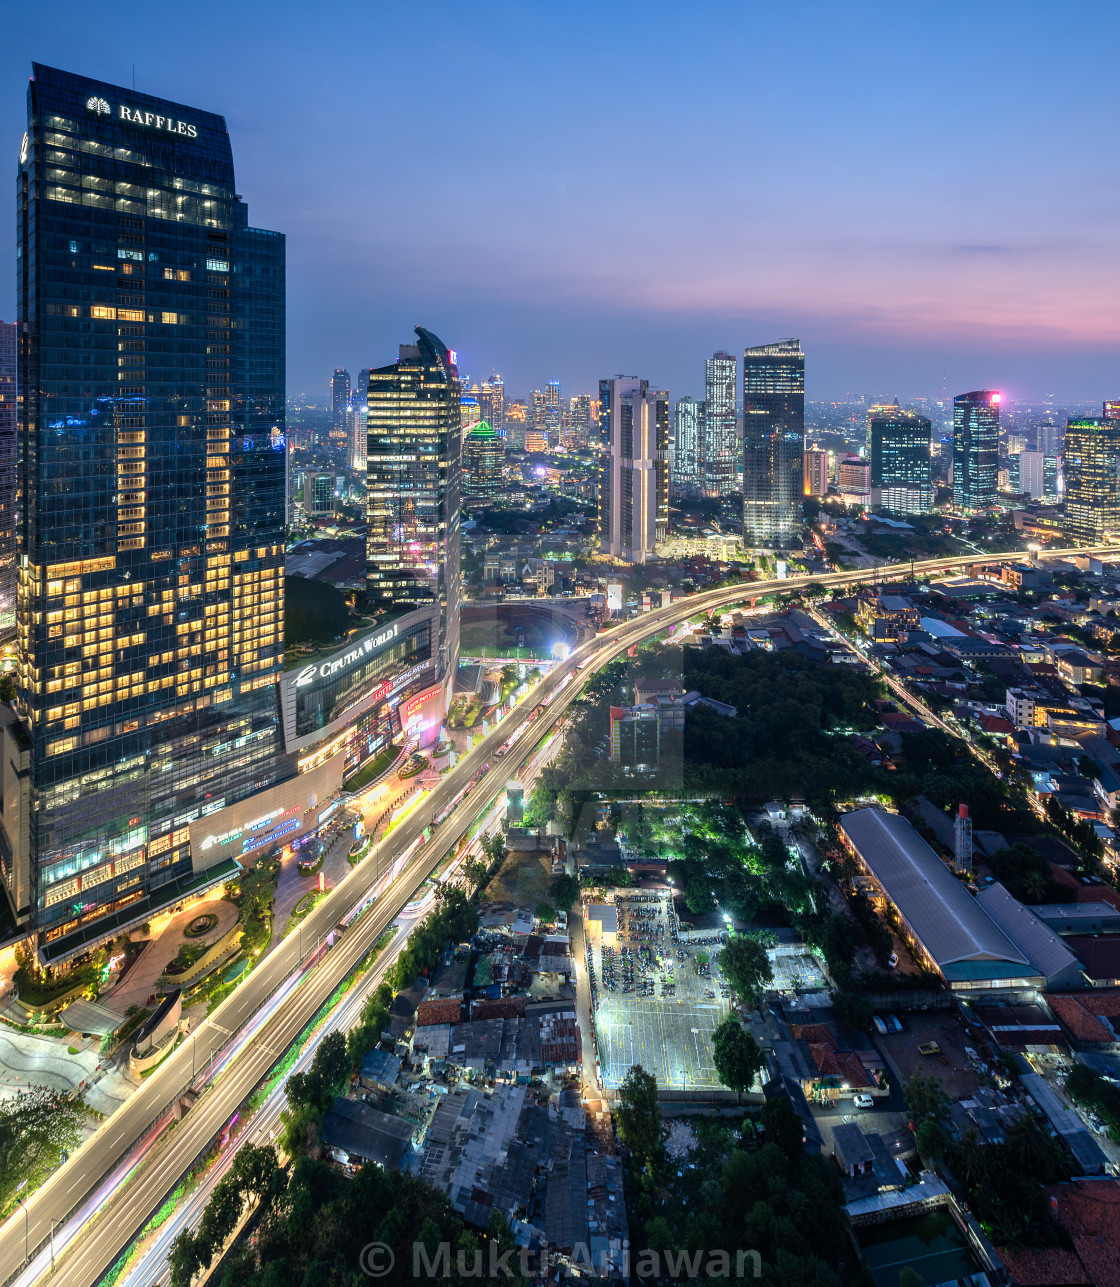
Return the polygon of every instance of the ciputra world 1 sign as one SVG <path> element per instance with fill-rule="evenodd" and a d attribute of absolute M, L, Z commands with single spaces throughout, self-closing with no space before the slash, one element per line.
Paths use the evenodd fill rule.
<path fill-rule="evenodd" d="M 382 648 L 397 636 L 398 626 L 395 624 L 375 636 L 368 637 L 357 646 L 344 654 L 329 660 L 317 666 L 313 664 L 306 667 L 300 672 L 295 682 L 296 688 L 312 683 L 317 677 L 325 679 L 350 666 L 355 662 Z"/>
<path fill-rule="evenodd" d="M 197 138 L 197 127 L 192 124 L 149 111 L 129 107 L 121 103 L 117 110 L 119 120 L 144 127 L 158 130 L 190 138 Z M 94 95 L 87 100 L 86 108 L 98 116 L 112 115 L 113 110 L 110 104 L 102 97 Z"/>

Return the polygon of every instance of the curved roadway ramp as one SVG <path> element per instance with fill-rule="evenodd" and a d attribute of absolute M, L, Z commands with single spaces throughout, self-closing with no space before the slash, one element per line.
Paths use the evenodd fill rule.
<path fill-rule="evenodd" d="M 302 935 L 304 966 L 301 972 L 299 935 L 285 938 L 120 1109 L 106 1120 L 74 1156 L 0 1226 L 0 1259 L 4 1283 L 27 1287 L 49 1274 L 52 1286 L 93 1287 L 213 1140 L 322 1004 L 408 903 L 445 854 L 499 794 L 533 746 L 502 761 L 502 771 L 472 781 L 501 745 L 522 727 L 542 699 L 553 698 L 537 719 L 530 743 L 535 744 L 556 725 L 588 677 L 638 643 L 694 616 L 771 594 L 796 592 L 813 583 L 828 589 L 953 570 L 974 563 L 1016 563 L 1025 558 L 1022 550 L 1006 554 L 979 554 L 885 565 L 872 569 L 743 584 L 698 593 L 614 627 L 580 646 L 541 682 L 530 701 L 522 701 L 308 917 Z M 387 889 L 328 952 L 310 947 L 332 930 L 343 915 L 369 897 L 378 881 L 397 864 L 400 869 Z M 1046 558 L 1118 551 L 1115 545 L 1046 551 Z M 199 1096 L 172 1133 L 165 1130 L 188 1091 Z M 427 843 L 423 830 L 452 809 Z M 56 1265 L 51 1274 L 52 1227 Z"/>

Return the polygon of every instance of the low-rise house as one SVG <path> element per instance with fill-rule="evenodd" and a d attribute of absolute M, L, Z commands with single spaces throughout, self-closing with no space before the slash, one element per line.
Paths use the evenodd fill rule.
<path fill-rule="evenodd" d="M 372 1163 L 386 1169 L 399 1169 L 411 1147 L 415 1128 L 413 1124 L 375 1109 L 363 1103 L 339 1097 L 334 1103 L 333 1109 L 324 1115 L 322 1131 L 323 1144 L 333 1159 L 350 1166 Z"/>

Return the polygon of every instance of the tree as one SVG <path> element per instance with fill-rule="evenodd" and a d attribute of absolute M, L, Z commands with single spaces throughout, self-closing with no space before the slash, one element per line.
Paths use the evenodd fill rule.
<path fill-rule="evenodd" d="M 638 1065 L 633 1065 L 620 1086 L 617 1119 L 619 1137 L 634 1157 L 643 1163 L 655 1159 L 661 1150 L 661 1124 L 656 1077 Z"/>
<path fill-rule="evenodd" d="M 488 876 L 489 864 L 477 858 L 470 857 L 463 864 L 463 871 L 464 875 L 476 891 L 486 883 Z"/>
<path fill-rule="evenodd" d="M 938 1121 L 944 1118 L 948 1112 L 949 1098 L 936 1076 L 925 1076 L 915 1073 L 904 1084 L 904 1096 L 907 1107 L 914 1116 L 920 1119 Z"/>
<path fill-rule="evenodd" d="M 899 1287 L 926 1287 L 926 1280 L 918 1271 L 911 1266 L 904 1266 L 899 1273 Z"/>
<path fill-rule="evenodd" d="M 949 1142 L 947 1134 L 939 1122 L 931 1118 L 921 1121 L 915 1133 L 915 1147 L 923 1162 L 929 1165 L 937 1162 L 944 1154 Z"/>
<path fill-rule="evenodd" d="M 739 1098 L 744 1091 L 749 1091 L 765 1065 L 765 1057 L 755 1038 L 744 1030 L 738 1019 L 733 1015 L 728 1015 L 713 1032 L 711 1040 L 715 1067 L 722 1083 L 736 1092 Z"/>
<path fill-rule="evenodd" d="M 564 874 L 558 877 L 551 883 L 550 892 L 555 906 L 561 910 L 567 911 L 579 900 L 580 892 L 580 883 L 577 877 Z"/>
<path fill-rule="evenodd" d="M 869 1033 L 873 1030 L 873 1008 L 867 998 L 857 993 L 841 992 L 834 999 L 834 1009 L 840 1022 L 857 1031 Z"/>
<path fill-rule="evenodd" d="M 21 1187 L 36 1188 L 59 1166 L 62 1152 L 71 1152 L 80 1141 L 80 1123 L 78 1110 L 68 1099 L 47 1092 L 35 1090 L 19 1092 L 0 1102 L 0 1212 L 7 1211 Z"/>
<path fill-rule="evenodd" d="M 719 954 L 718 961 L 720 969 L 732 988 L 748 1008 L 756 1006 L 759 991 L 773 979 L 773 971 L 765 949 L 756 939 L 735 935 Z"/>
<path fill-rule="evenodd" d="M 776 1145 L 786 1157 L 792 1160 L 800 1159 L 803 1155 L 804 1137 L 804 1129 L 801 1120 L 789 1099 L 783 1095 L 767 1101 L 763 1109 L 761 1119 L 767 1145 Z"/>

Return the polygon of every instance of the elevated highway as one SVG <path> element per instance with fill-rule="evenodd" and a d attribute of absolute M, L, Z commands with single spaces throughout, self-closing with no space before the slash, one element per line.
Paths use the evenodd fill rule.
<path fill-rule="evenodd" d="M 831 589 L 954 570 L 979 561 L 990 564 L 1022 562 L 1025 554 L 1018 552 L 912 561 L 856 571 L 735 585 L 698 593 L 614 627 L 583 643 L 446 775 L 425 799 L 307 916 L 302 935 L 287 937 L 55 1174 L 0 1225 L 0 1260 L 6 1284 L 18 1278 L 27 1287 L 49 1271 L 52 1230 L 57 1263 L 51 1280 L 82 1287 L 95 1285 L 306 1024 L 415 895 L 427 877 L 493 801 L 538 741 L 553 730 L 591 675 L 639 643 L 689 619 L 767 595 L 795 593 L 813 584 Z M 392 880 L 366 913 L 325 953 L 314 948 L 349 910 L 369 898 L 389 873 Z M 522 730 L 541 701 L 546 703 L 521 751 L 501 760 L 501 772 L 485 773 L 497 750 Z M 1115 545 L 1046 551 L 1046 558 L 1118 551 Z M 201 1092 L 173 1131 L 165 1130 L 185 1093 Z M 237 1044 L 239 1035 L 252 1030 L 252 1040 Z M 427 841 L 423 831 L 443 817 Z M 312 954 L 321 959 L 297 974 Z M 220 1053 L 229 1045 L 238 1046 L 231 1057 Z M 36 1262 L 26 1271 L 29 1253 Z"/>

